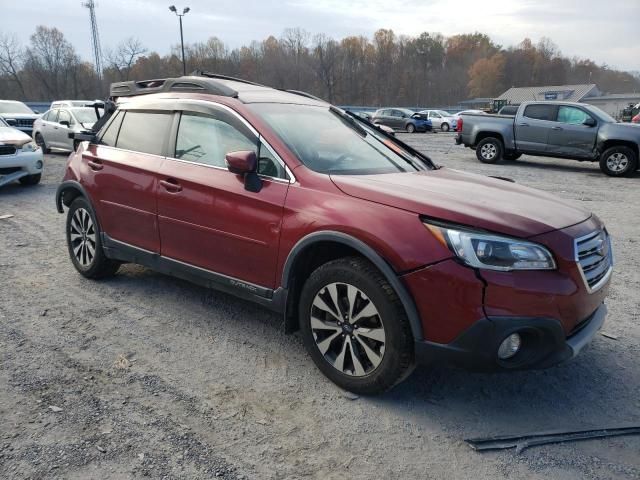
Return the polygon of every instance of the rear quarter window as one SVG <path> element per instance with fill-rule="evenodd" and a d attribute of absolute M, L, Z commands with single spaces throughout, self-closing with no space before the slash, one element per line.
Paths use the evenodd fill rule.
<path fill-rule="evenodd" d="M 556 106 L 554 105 L 534 104 L 536 105 L 528 105 L 525 109 L 523 115 L 528 118 L 540 120 L 555 121 Z"/>

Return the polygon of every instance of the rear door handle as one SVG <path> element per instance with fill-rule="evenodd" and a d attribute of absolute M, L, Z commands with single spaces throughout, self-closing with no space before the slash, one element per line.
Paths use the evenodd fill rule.
<path fill-rule="evenodd" d="M 182 186 L 174 179 L 168 179 L 166 180 L 160 180 L 159 183 L 170 193 L 177 193 L 181 191 L 182 191 Z"/>
<path fill-rule="evenodd" d="M 529 124 L 527 123 L 519 123 L 519 126 L 529 126 Z"/>
<path fill-rule="evenodd" d="M 104 166 L 100 160 L 94 159 L 90 159 L 92 160 L 88 160 L 87 164 L 92 170 L 97 171 L 101 170 L 105 167 Z"/>
<path fill-rule="evenodd" d="M 553 128 L 552 126 L 552 130 L 554 130 L 558 131 L 563 130 L 563 128 L 558 126 L 554 126 Z"/>

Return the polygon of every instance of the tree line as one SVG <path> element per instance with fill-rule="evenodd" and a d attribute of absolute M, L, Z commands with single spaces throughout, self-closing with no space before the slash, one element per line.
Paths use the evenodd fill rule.
<path fill-rule="evenodd" d="M 185 44 L 185 54 L 188 71 L 203 70 L 247 79 L 278 88 L 304 90 L 337 104 L 377 106 L 387 105 L 416 106 L 456 105 L 461 100 L 478 97 L 496 97 L 511 86 L 529 86 L 595 83 L 605 92 L 620 93 L 640 90 L 640 80 L 629 73 L 615 70 L 587 59 L 564 57 L 551 39 L 543 38 L 536 43 L 527 38 L 515 46 L 504 47 L 496 43 L 487 34 L 475 33 L 450 36 L 425 32 L 417 36 L 396 35 L 391 29 L 379 29 L 372 37 L 352 36 L 337 40 L 323 34 L 312 35 L 301 28 L 286 29 L 279 38 L 272 36 L 238 48 L 230 48 L 215 36 L 206 41 Z M 59 29 L 39 25 L 27 45 L 22 45 L 15 36 L 0 33 L 0 98 L 34 101 L 74 98 L 104 98 L 108 92 L 108 84 L 118 81 L 161 78 L 181 75 L 182 67 L 179 44 L 165 55 L 147 49 L 138 39 L 131 37 L 104 51 L 102 78 L 98 78 L 92 63 L 83 60 Z"/>

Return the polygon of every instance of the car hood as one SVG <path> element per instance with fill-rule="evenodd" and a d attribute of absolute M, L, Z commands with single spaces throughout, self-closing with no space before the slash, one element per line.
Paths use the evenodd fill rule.
<path fill-rule="evenodd" d="M 17 129 L 12 127 L 8 127 L 0 126 L 0 144 L 21 146 L 31 141 L 31 137 L 23 132 Z"/>
<path fill-rule="evenodd" d="M 5 120 L 8 119 L 37 119 L 41 116 L 39 114 L 15 113 L 2 113 L 0 116 L 2 116 Z"/>
<path fill-rule="evenodd" d="M 332 175 L 331 179 L 338 188 L 350 196 L 410 211 L 432 218 L 523 238 L 529 237 L 577 224 L 589 218 L 591 214 L 551 194 L 507 181 L 443 168 L 422 172 L 373 175 Z"/>

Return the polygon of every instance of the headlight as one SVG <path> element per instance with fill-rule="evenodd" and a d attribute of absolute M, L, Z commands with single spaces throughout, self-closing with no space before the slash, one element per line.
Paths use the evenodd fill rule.
<path fill-rule="evenodd" d="M 523 240 L 457 228 L 424 223 L 437 239 L 446 246 L 468 265 L 475 268 L 504 271 L 519 270 L 552 270 L 557 267 L 550 251 L 541 245 Z"/>
<path fill-rule="evenodd" d="M 34 141 L 27 143 L 22 146 L 22 150 L 26 152 L 31 152 L 35 151 L 40 148 L 39 147 Z"/>

